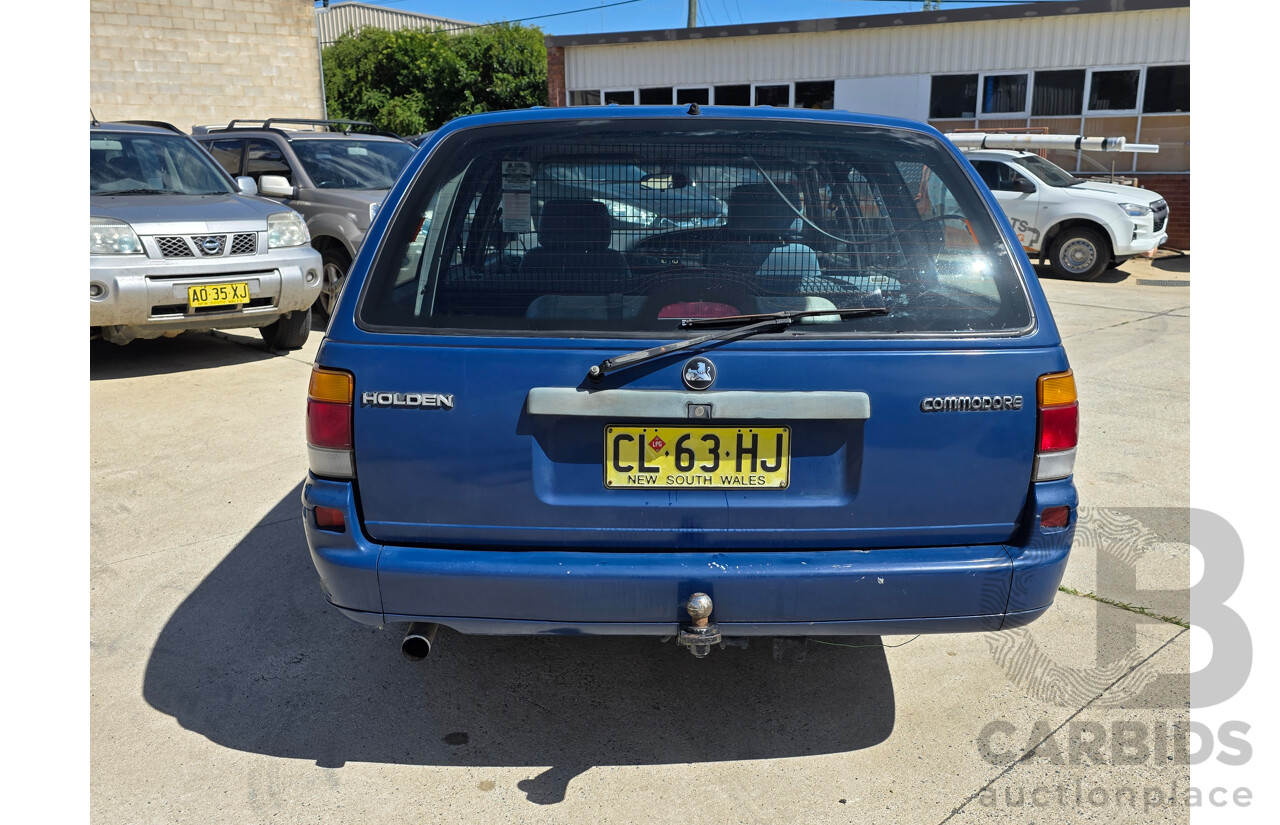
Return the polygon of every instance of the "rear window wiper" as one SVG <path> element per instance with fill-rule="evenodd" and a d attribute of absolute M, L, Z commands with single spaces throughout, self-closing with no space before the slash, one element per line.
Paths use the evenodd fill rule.
<path fill-rule="evenodd" d="M 803 317 L 838 316 L 843 319 L 890 314 L 887 307 L 860 307 L 781 311 L 770 313 L 730 316 L 711 318 L 683 319 L 678 326 L 683 330 L 723 324 L 740 324 L 745 321 L 753 322 L 685 340 L 671 343 L 604 360 L 600 364 L 591 366 L 587 378 L 597 382 L 607 373 L 638 364 L 678 351 L 711 342 L 727 342 L 752 336 L 757 334 L 784 330 Z"/>

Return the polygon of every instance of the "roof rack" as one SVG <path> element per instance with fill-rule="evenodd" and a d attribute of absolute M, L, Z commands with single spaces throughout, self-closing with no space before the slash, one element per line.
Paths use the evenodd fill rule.
<path fill-rule="evenodd" d="M 167 122 L 154 120 L 124 120 L 117 122 L 135 125 L 150 126 L 169 130 L 179 134 L 185 134 L 181 129 Z"/>
<path fill-rule="evenodd" d="M 392 132 L 378 129 L 373 123 L 365 121 L 334 119 L 278 118 L 266 119 L 233 119 L 224 127 L 195 127 L 202 133 L 226 132 L 241 129 L 267 129 L 279 132 L 285 131 L 280 125 L 324 127 L 326 131 L 350 134 L 354 128 L 359 128 L 364 133 L 404 140 L 401 136 Z"/>

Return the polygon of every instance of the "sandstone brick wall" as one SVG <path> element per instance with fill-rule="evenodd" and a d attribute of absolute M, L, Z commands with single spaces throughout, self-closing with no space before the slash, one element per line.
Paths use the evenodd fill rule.
<path fill-rule="evenodd" d="M 188 132 L 194 124 L 224 124 L 234 118 L 299 117 L 322 118 L 323 108 L 314 6 L 307 0 L 90 0 L 90 106 L 100 120 L 148 119 L 166 121 Z"/>

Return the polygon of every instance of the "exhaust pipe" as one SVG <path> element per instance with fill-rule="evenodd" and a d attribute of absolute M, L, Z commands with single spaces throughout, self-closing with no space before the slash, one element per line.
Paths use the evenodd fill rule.
<path fill-rule="evenodd" d="M 403 639 L 401 649 L 404 656 L 411 661 L 421 661 L 427 657 L 432 648 L 438 627 L 437 623 L 413 622 L 409 626 Z"/>

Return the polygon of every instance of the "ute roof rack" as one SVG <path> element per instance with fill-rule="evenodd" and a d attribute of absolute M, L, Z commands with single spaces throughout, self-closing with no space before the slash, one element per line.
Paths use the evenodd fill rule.
<path fill-rule="evenodd" d="M 206 126 L 196 127 L 200 133 L 217 133 L 246 129 L 262 129 L 283 133 L 287 131 L 298 131 L 282 128 L 282 126 L 311 126 L 313 131 L 322 131 L 314 127 L 324 127 L 323 131 L 336 132 L 351 134 L 354 129 L 359 128 L 362 134 L 370 134 L 404 140 L 401 136 L 392 132 L 378 129 L 375 124 L 366 121 L 335 119 L 287 118 L 269 118 L 265 119 L 233 119 L 224 127 Z"/>

